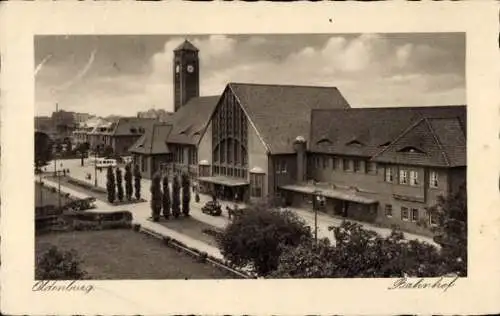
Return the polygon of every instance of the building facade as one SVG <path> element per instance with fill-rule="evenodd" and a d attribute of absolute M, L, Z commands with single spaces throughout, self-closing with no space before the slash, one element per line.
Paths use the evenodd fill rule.
<path fill-rule="evenodd" d="M 198 50 L 190 43 L 186 41 L 174 51 L 174 112 L 169 123 L 170 128 L 149 128 L 151 137 L 144 135 L 132 146 L 136 163 L 140 164 L 145 177 L 149 177 L 158 171 L 167 169 L 171 174 L 188 173 L 202 192 L 216 195 L 223 199 L 248 201 L 264 199 L 272 199 L 286 205 L 311 208 L 312 197 L 319 193 L 326 198 L 326 205 L 321 211 L 335 216 L 376 223 L 386 226 L 395 224 L 409 231 L 428 234 L 434 221 L 426 210 L 437 202 L 438 196 L 451 194 L 466 182 L 466 106 L 352 109 L 337 87 L 327 87 L 228 83 L 220 96 L 199 97 L 199 69 Z M 157 148 L 143 151 L 139 149 L 148 138 Z"/>

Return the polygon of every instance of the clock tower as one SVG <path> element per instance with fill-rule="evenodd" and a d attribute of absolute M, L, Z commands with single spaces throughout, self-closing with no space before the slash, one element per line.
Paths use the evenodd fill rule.
<path fill-rule="evenodd" d="M 199 66 L 198 49 L 191 43 L 187 39 L 180 45 L 174 51 L 173 73 L 174 79 L 174 111 L 176 111 L 194 97 L 199 97 Z"/>

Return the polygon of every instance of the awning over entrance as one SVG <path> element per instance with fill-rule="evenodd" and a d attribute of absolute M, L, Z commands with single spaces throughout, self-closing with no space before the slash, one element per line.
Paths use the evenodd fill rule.
<path fill-rule="evenodd" d="M 325 197 L 342 200 L 354 202 L 364 204 L 374 204 L 379 202 L 373 199 L 368 198 L 352 192 L 345 190 L 334 189 L 328 188 L 318 187 L 313 185 L 303 184 L 294 184 L 290 185 L 281 186 L 280 189 L 282 189 L 302 193 L 308 194 L 312 194 L 316 191 L 320 191 Z"/>
<path fill-rule="evenodd" d="M 231 177 L 223 176 L 210 176 L 208 177 L 200 177 L 199 176 L 198 181 L 203 182 L 207 182 L 231 187 L 244 186 L 249 184 L 249 182 L 243 179 Z"/>

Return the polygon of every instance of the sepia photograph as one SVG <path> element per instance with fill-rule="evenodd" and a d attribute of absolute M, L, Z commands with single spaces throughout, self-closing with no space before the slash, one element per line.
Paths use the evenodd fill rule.
<path fill-rule="evenodd" d="M 360 34 L 168 35 L 51 35 L 34 37 L 35 64 L 35 247 L 37 280 L 98 279 L 332 278 L 467 277 L 467 117 L 465 67 L 465 33 L 364 33 Z"/>
<path fill-rule="evenodd" d="M 1 314 L 16 315 L 471 315 L 497 313 L 500 289 L 498 263 L 499 210 L 498 81 L 498 8 L 483 2 L 378 3 L 374 6 L 356 2 L 283 5 L 216 2 L 209 3 L 53 2 L 5 5 L 0 12 L 1 158 Z M 23 25 L 20 29 L 9 28 L 22 16 Z"/>

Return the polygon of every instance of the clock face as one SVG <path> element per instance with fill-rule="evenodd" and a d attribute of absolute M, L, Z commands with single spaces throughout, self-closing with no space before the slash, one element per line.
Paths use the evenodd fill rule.
<path fill-rule="evenodd" d="M 194 69 L 193 65 L 188 65 L 187 67 L 187 71 L 190 73 L 191 73 L 195 70 Z"/>

